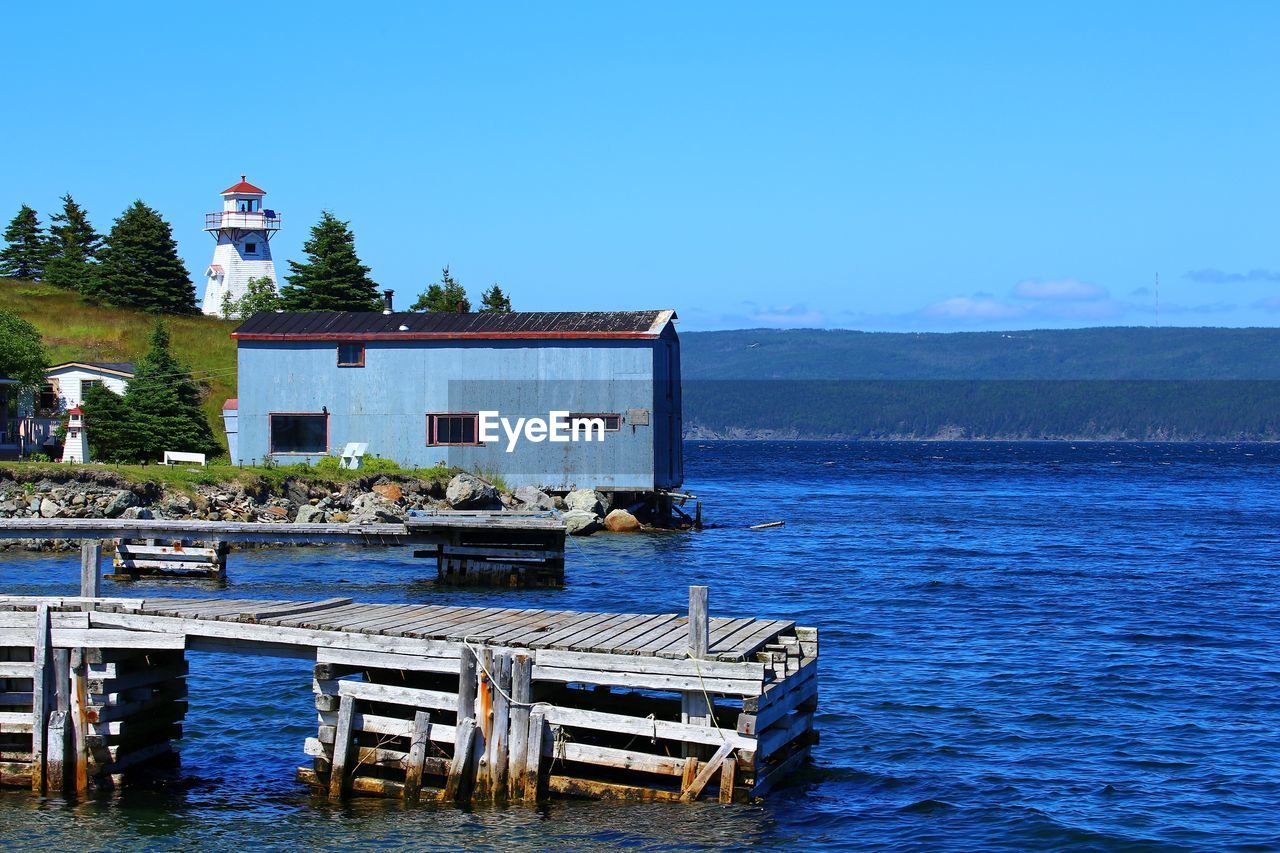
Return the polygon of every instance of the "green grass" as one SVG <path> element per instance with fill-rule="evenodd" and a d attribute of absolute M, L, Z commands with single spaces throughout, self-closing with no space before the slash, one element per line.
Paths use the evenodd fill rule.
<path fill-rule="evenodd" d="M 445 481 L 455 472 L 445 468 L 387 470 L 382 472 L 337 469 L 318 471 L 313 467 L 304 465 L 261 467 L 243 467 L 213 464 L 205 468 L 153 465 L 66 465 L 58 463 L 6 462 L 0 464 L 1 479 L 9 479 L 21 483 L 31 483 L 44 479 L 61 480 L 76 472 L 113 473 L 129 483 L 153 482 L 163 485 L 166 490 L 193 494 L 199 486 L 228 485 L 238 483 L 255 490 L 263 487 L 275 494 L 279 494 L 286 480 L 292 479 L 335 486 L 377 473 L 429 481 Z"/>
<path fill-rule="evenodd" d="M 157 316 L 135 310 L 91 304 L 76 293 L 42 283 L 0 278 L 0 308 L 29 321 L 39 329 L 53 364 L 69 361 L 139 361 L 146 351 L 148 338 Z M 162 316 L 170 329 L 174 353 L 189 366 L 206 391 L 203 409 L 215 434 L 225 446 L 225 435 L 221 417 L 221 408 L 225 400 L 236 396 L 236 345 L 229 336 L 239 322 L 201 316 Z"/>

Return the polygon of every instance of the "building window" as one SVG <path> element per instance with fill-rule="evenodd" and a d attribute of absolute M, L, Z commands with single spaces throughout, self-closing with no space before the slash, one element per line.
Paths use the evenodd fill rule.
<path fill-rule="evenodd" d="M 621 414 L 613 413 L 570 413 L 568 417 L 571 430 L 573 425 L 576 421 L 584 419 L 588 421 L 596 419 L 602 420 L 604 424 L 604 430 L 607 432 L 620 430 L 622 419 Z"/>
<path fill-rule="evenodd" d="M 364 345 L 359 343 L 352 343 L 350 344 L 339 344 L 337 348 L 337 366 L 342 367 L 365 367 L 364 359 L 365 351 Z"/>
<path fill-rule="evenodd" d="M 323 413 L 285 413 L 269 415 L 269 453 L 274 454 L 328 454 L 328 415 Z"/>
<path fill-rule="evenodd" d="M 41 388 L 39 396 L 39 401 L 38 405 L 40 416 L 47 417 L 55 415 L 60 408 L 60 402 L 58 396 L 57 390 L 53 383 L 45 383 Z"/>
<path fill-rule="evenodd" d="M 479 445 L 478 436 L 478 413 L 441 413 L 427 415 L 427 445 Z"/>
<path fill-rule="evenodd" d="M 257 250 L 257 246 L 256 243 L 245 243 L 244 248 L 245 254 L 249 255 L 256 254 Z"/>
<path fill-rule="evenodd" d="M 103 387 L 103 380 L 95 380 L 87 379 L 81 381 L 81 389 L 80 393 L 81 401 L 82 402 L 92 388 Z"/>

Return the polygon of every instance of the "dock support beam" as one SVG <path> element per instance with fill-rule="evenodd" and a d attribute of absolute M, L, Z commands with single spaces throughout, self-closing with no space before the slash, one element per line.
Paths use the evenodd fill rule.
<path fill-rule="evenodd" d="M 100 589 L 101 575 L 100 566 L 102 550 L 102 544 L 100 540 L 89 540 L 83 542 L 81 546 L 81 596 L 87 598 L 100 598 Z"/>
<path fill-rule="evenodd" d="M 702 660 L 707 658 L 709 642 L 708 586 L 689 586 L 688 632 L 688 653 L 691 658 Z M 682 718 L 685 723 L 696 725 L 713 725 L 713 717 L 704 692 L 700 690 L 684 692 L 682 698 Z M 686 757 L 704 757 L 705 750 L 694 746 L 686 745 L 684 752 Z"/>

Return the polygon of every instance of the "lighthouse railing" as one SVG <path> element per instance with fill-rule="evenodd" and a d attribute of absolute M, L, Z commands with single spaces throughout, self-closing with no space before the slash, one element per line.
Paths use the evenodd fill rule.
<path fill-rule="evenodd" d="M 281 225 L 281 217 L 273 211 L 245 212 L 234 211 L 209 213 L 205 215 L 205 230 L 214 230 L 222 228 L 233 228 L 274 231 L 279 229 Z"/>

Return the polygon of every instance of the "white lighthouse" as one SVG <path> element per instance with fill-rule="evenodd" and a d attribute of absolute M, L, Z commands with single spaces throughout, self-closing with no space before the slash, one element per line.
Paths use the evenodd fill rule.
<path fill-rule="evenodd" d="M 223 316 L 224 296 L 234 302 L 246 294 L 248 281 L 266 276 L 276 283 L 276 276 L 269 243 L 271 238 L 280 227 L 280 217 L 275 211 L 263 208 L 262 202 L 265 191 L 251 184 L 241 174 L 241 181 L 222 192 L 223 210 L 205 215 L 205 230 L 217 240 L 213 258 L 206 272 L 206 286 L 202 310 L 205 315 Z"/>
<path fill-rule="evenodd" d="M 62 463 L 86 463 L 90 461 L 90 451 L 83 416 L 83 410 L 77 406 L 69 410 L 62 459 Z"/>

